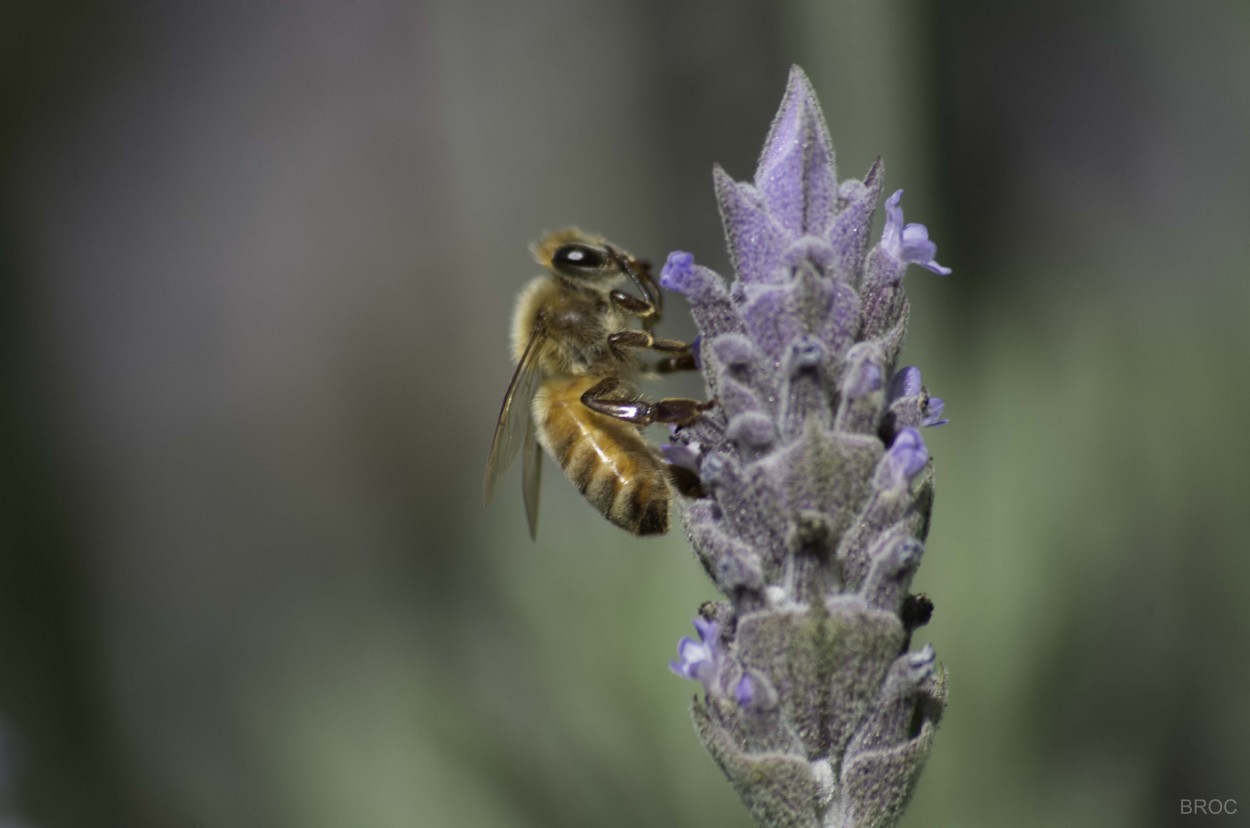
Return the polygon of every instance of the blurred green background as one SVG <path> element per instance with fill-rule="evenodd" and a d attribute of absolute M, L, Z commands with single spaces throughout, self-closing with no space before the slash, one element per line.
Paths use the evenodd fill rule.
<path fill-rule="evenodd" d="M 907 219 L 928 224 L 951 278 L 911 270 L 913 331 L 907 355 L 947 404 L 952 425 L 926 434 L 939 473 L 934 528 L 917 585 L 938 607 L 916 645 L 931 641 L 951 672 L 951 703 L 906 826 L 1186 826 L 1181 799 L 1237 799 L 1250 815 L 1248 439 L 1236 416 L 1250 404 L 1250 6 L 1238 0 L 1018 4 L 865 2 L 399 2 L 16 2 L 0 13 L 0 336 L 4 383 L 0 427 L 0 824 L 58 826 L 750 826 L 688 724 L 691 686 L 665 669 L 699 602 L 714 596 L 679 534 L 645 542 L 608 527 L 549 466 L 539 543 L 527 539 L 515 471 L 490 509 L 480 506 L 480 472 L 509 369 L 505 328 L 516 289 L 535 271 L 524 246 L 542 230 L 576 222 L 657 261 L 679 248 L 728 273 L 710 180 L 713 161 L 747 179 L 793 62 L 807 69 L 829 118 L 843 176 L 860 175 L 882 154 L 889 188 L 906 187 Z M 690 336 L 684 302 L 674 299 L 662 330 Z"/>

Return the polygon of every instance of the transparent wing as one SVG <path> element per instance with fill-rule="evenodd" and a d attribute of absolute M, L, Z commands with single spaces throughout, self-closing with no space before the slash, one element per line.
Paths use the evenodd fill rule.
<path fill-rule="evenodd" d="M 498 476 L 511 464 L 527 435 L 533 428 L 531 420 L 531 403 L 541 378 L 538 358 L 544 336 L 540 328 L 536 328 L 529 341 L 505 393 L 490 450 L 484 480 L 484 502 L 489 502 Z"/>
<path fill-rule="evenodd" d="M 522 461 L 523 476 L 523 496 L 531 539 L 536 539 L 539 497 L 542 462 L 542 449 L 536 438 L 536 432 L 534 424 L 530 422 L 527 429 Z"/>

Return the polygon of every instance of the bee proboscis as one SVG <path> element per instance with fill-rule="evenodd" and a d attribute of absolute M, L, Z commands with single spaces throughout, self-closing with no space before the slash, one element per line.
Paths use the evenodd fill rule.
<path fill-rule="evenodd" d="M 668 467 L 640 430 L 652 422 L 687 424 L 712 405 L 683 397 L 648 402 L 637 393 L 634 384 L 641 376 L 695 367 L 689 344 L 655 337 L 649 332 L 661 313 L 661 296 L 647 264 L 596 236 L 571 228 L 550 233 L 532 247 L 533 255 L 547 271 L 529 282 L 519 295 L 512 323 L 512 352 L 517 367 L 505 394 L 490 451 L 483 487 L 488 501 L 498 475 L 522 452 L 523 495 L 531 537 L 536 536 L 541 453 L 544 448 L 580 492 L 612 523 L 639 536 L 667 532 L 673 488 Z M 642 295 L 641 299 L 618 288 L 629 280 Z M 666 355 L 650 364 L 642 355 L 646 350 Z M 632 317 L 641 321 L 641 330 L 627 327 Z"/>

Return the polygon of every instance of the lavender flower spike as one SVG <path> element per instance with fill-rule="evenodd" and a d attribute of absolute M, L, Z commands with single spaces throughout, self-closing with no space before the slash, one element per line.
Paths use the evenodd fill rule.
<path fill-rule="evenodd" d="M 715 182 L 736 278 L 729 286 L 685 252 L 670 255 L 660 283 L 686 295 L 701 333 L 700 368 L 718 407 L 691 425 L 675 430 L 667 454 L 698 475 L 702 493 L 685 507 L 684 524 L 697 556 L 727 600 L 704 605 L 696 622 L 701 641 L 683 640 L 673 671 L 704 686 L 692 709 L 697 733 L 761 827 L 812 828 L 895 825 L 915 786 L 945 704 L 946 676 L 931 647 L 910 651 L 913 630 L 927 621 L 933 604 L 907 590 L 923 554 L 932 503 L 932 459 L 918 428 L 940 422 L 943 401 L 928 396 L 914 367 L 895 371 L 910 309 L 900 283 L 908 263 L 946 274 L 923 225 L 903 225 L 898 192 L 888 200 L 884 234 L 870 249 L 869 230 L 884 178 L 879 161 L 862 180 L 837 181 L 828 131 L 808 79 L 795 67 L 752 183 L 739 183 L 717 168 Z"/>

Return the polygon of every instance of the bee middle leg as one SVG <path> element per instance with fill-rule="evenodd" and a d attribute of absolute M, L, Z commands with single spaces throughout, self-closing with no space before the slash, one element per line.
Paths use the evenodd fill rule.
<path fill-rule="evenodd" d="M 690 352 L 691 348 L 690 344 L 677 340 L 657 338 L 648 331 L 632 330 L 624 330 L 613 333 L 608 336 L 609 344 L 616 347 L 640 348 L 669 353 L 681 353 Z"/>
<path fill-rule="evenodd" d="M 687 398 L 666 398 L 653 402 L 640 399 L 621 399 L 619 394 L 621 383 L 618 377 L 607 377 L 585 391 L 580 398 L 583 405 L 595 412 L 638 425 L 648 425 L 655 423 L 689 424 L 714 406 L 715 402 L 704 402 Z"/>

